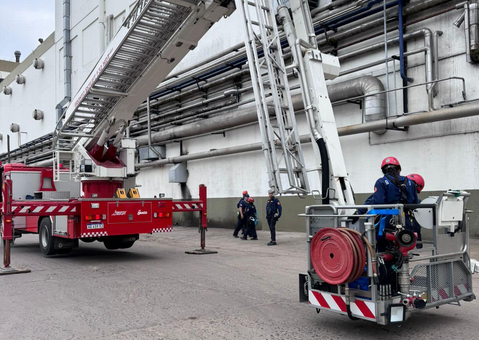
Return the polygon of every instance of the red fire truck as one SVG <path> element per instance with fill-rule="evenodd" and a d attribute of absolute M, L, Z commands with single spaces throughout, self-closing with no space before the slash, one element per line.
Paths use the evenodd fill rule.
<path fill-rule="evenodd" d="M 169 0 L 165 1 L 139 0 L 75 96 L 66 101 L 67 106 L 53 133 L 45 143 L 52 142 L 52 148 L 42 152 L 43 160 L 36 164 L 6 164 L 0 167 L 2 186 L 2 222 L 1 229 L 4 246 L 4 267 L 0 272 L 16 272 L 10 266 L 10 247 L 15 238 L 27 233 L 38 233 L 42 253 L 48 255 L 69 253 L 81 240 L 86 242 L 101 241 L 109 249 L 130 248 L 138 238 L 140 234 L 172 231 L 172 212 L 197 211 L 201 214 L 202 249 L 206 227 L 206 186 L 200 185 L 199 200 L 173 203 L 171 199 L 155 198 L 140 198 L 135 183 L 135 140 L 126 138 L 126 130 L 135 111 L 146 98 L 198 42 L 214 23 L 235 10 L 233 1 L 221 1 Z"/>

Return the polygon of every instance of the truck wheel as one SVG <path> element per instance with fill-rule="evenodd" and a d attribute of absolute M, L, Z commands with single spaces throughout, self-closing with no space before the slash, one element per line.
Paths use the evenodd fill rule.
<path fill-rule="evenodd" d="M 43 255 L 47 256 L 52 255 L 56 253 L 54 248 L 51 222 L 49 218 L 43 218 L 40 223 L 39 230 L 38 229 L 39 237 L 39 242 L 41 251 Z"/>

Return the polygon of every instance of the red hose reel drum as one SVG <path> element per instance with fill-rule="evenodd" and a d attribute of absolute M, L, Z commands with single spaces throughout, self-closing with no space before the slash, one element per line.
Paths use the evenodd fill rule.
<path fill-rule="evenodd" d="M 314 269 L 321 279 L 327 283 L 336 285 L 351 282 L 356 280 L 362 275 L 366 261 L 366 256 L 364 246 L 359 236 L 351 230 L 346 228 L 323 228 L 314 235 L 311 245 L 311 261 Z"/>

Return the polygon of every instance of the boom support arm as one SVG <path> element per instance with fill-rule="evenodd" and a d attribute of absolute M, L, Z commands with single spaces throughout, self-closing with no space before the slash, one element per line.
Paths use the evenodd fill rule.
<path fill-rule="evenodd" d="M 90 151 L 96 146 L 102 150 L 105 144 L 113 135 L 118 134 L 114 144 L 118 144 L 123 130 L 137 108 L 158 85 L 197 44 L 210 27 L 224 16 L 230 15 L 235 9 L 234 4 L 229 1 L 213 0 L 139 0 L 127 19 L 105 51 L 67 109 L 63 126 L 56 131 L 57 149 L 71 152 L 77 144 Z"/>
<path fill-rule="evenodd" d="M 283 24 L 284 30 L 292 50 L 296 68 L 299 73 L 305 110 L 309 125 L 315 156 L 320 157 L 319 162 L 322 166 L 322 188 L 323 203 L 329 204 L 330 199 L 341 205 L 348 204 L 354 204 L 352 189 L 347 173 L 332 106 L 327 90 L 326 79 L 333 79 L 339 75 L 339 63 L 338 58 L 320 53 L 317 45 L 308 2 L 303 0 L 290 0 L 293 17 L 292 21 L 286 6 L 278 9 L 280 20 Z"/>

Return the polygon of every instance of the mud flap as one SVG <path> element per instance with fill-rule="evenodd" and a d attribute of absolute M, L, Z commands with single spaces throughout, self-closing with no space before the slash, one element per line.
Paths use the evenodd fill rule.
<path fill-rule="evenodd" d="M 54 249 L 58 250 L 63 249 L 75 248 L 79 246 L 79 244 L 78 239 L 68 239 L 56 237 L 53 237 L 54 247 Z"/>
<path fill-rule="evenodd" d="M 299 274 L 299 301 L 302 302 L 307 302 L 309 301 L 308 292 L 308 287 L 307 289 L 308 281 L 308 275 L 304 274 Z"/>

